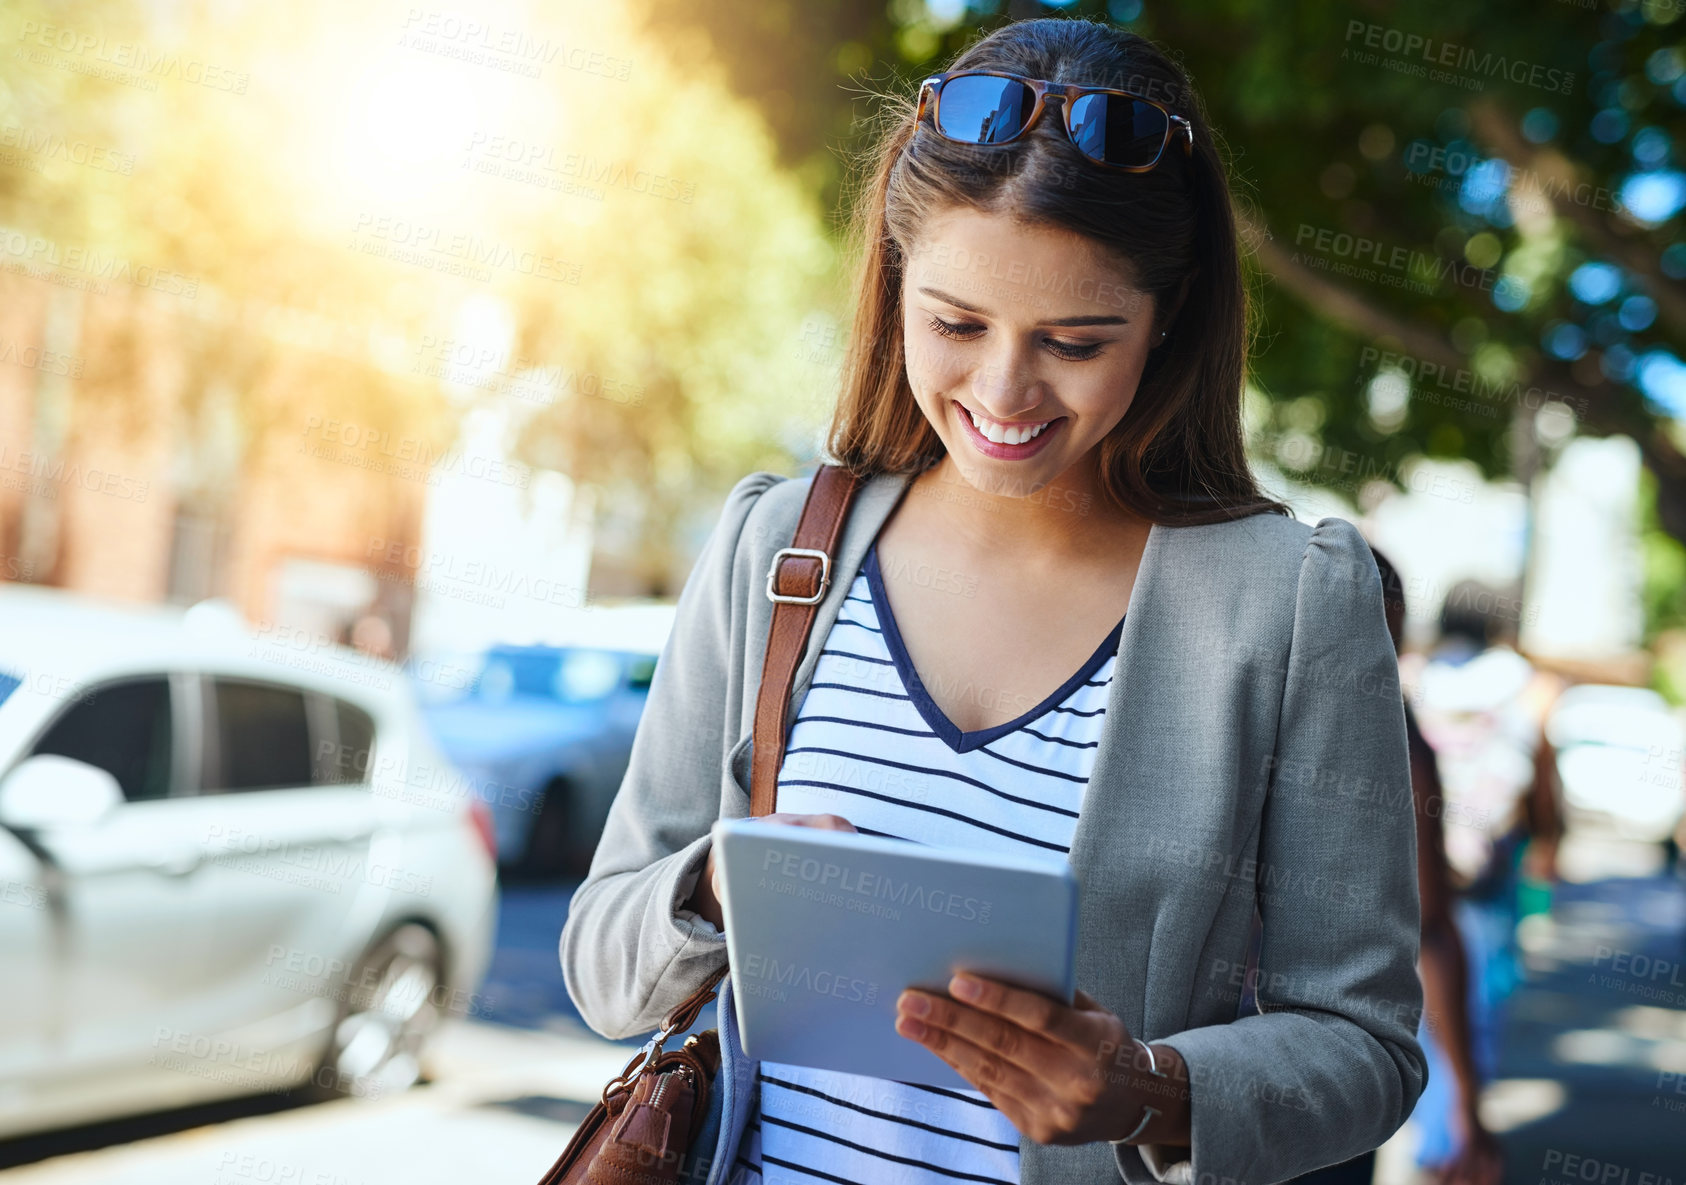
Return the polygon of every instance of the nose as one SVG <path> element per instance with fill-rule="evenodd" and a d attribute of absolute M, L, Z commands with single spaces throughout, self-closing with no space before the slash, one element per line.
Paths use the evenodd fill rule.
<path fill-rule="evenodd" d="M 1045 394 L 1040 381 L 1028 363 L 1026 352 L 1010 344 L 988 355 L 971 374 L 971 393 L 977 407 L 993 418 L 1009 421 L 1043 402 Z"/>

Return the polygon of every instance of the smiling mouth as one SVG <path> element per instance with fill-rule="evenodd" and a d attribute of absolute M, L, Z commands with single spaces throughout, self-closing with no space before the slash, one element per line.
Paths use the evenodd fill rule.
<path fill-rule="evenodd" d="M 1041 421 L 1014 423 L 1003 423 L 977 415 L 956 400 L 952 402 L 961 420 L 965 434 L 974 449 L 984 456 L 1001 460 L 1026 460 L 1041 451 L 1056 434 L 1068 417 L 1063 416 Z"/>
<path fill-rule="evenodd" d="M 995 444 L 1020 445 L 1028 442 L 1038 436 L 1061 417 L 1038 422 L 1005 424 L 979 416 L 957 402 L 956 406 L 970 418 L 973 426 L 981 436 Z"/>

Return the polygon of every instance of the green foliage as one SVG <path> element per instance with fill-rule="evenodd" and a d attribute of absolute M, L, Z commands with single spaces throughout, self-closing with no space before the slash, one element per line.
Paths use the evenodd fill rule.
<path fill-rule="evenodd" d="M 1324 449 L 1358 453 L 1386 468 L 1413 454 L 1467 457 L 1491 477 L 1528 471 L 1532 456 L 1511 456 L 1511 419 L 1551 398 L 1573 407 L 1586 431 L 1648 433 L 1660 412 L 1637 391 L 1634 360 L 1658 349 L 1680 354 L 1686 319 L 1677 291 L 1686 258 L 1668 271 L 1661 259 L 1680 231 L 1677 213 L 1653 225 L 1615 211 L 1622 182 L 1651 160 L 1675 160 L 1686 123 L 1679 7 L 1618 0 L 1606 7 L 1510 0 L 1475 4 L 1415 3 L 1386 7 L 1251 0 L 1081 0 L 1056 8 L 1029 2 L 937 5 L 924 0 L 760 4 L 821 14 L 812 24 L 762 16 L 760 28 L 735 23 L 727 0 L 639 0 L 653 27 L 699 31 L 725 63 L 733 86 L 765 107 L 774 93 L 787 112 L 780 143 L 797 160 L 829 147 L 841 162 L 859 150 L 871 129 L 848 119 L 863 84 L 904 88 L 1007 19 L 1031 15 L 1115 21 L 1157 41 L 1189 71 L 1232 164 L 1235 188 L 1284 251 L 1321 280 L 1332 280 L 1367 319 L 1357 321 L 1277 274 L 1259 288 L 1261 341 L 1252 379 L 1276 400 L 1319 399 L 1325 407 L 1316 441 Z M 1398 422 L 1378 423 L 1367 393 L 1389 354 L 1416 375 L 1412 398 Z M 1586 304 L 1567 289 L 1567 277 L 1589 259 L 1619 263 L 1622 288 L 1612 302 Z M 1519 207 L 1476 189 L 1501 138 L 1525 157 L 1508 177 Z M 1567 209 L 1530 187 L 1561 162 L 1566 169 Z M 1659 494 L 1681 509 L 1666 518 L 1669 532 L 1686 535 L 1686 487 L 1671 479 Z M 872 55 L 832 56 L 836 28 L 855 30 Z M 1648 294 L 1664 307 L 1653 322 L 1633 313 L 1622 301 Z M 1587 335 L 1584 353 L 1562 345 L 1565 326 Z M 1414 348 L 1387 329 L 1359 331 L 1364 322 L 1414 334 Z M 1373 243 L 1368 255 L 1327 243 Z"/>

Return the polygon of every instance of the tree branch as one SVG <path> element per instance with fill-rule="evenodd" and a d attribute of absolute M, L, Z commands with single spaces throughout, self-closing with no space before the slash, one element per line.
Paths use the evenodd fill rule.
<path fill-rule="evenodd" d="M 1389 338 L 1399 341 L 1407 354 L 1456 370 L 1467 366 L 1468 360 L 1441 338 L 1373 304 L 1333 278 L 1294 260 L 1291 252 L 1262 225 L 1242 217 L 1241 234 L 1252 247 L 1259 266 L 1315 313 L 1370 339 Z"/>
<path fill-rule="evenodd" d="M 1579 367 L 1541 360 L 1528 368 L 1522 380 L 1555 394 L 1573 390 L 1579 394 L 1583 424 L 1603 434 L 1622 434 L 1634 439 L 1658 487 L 1657 511 L 1661 525 L 1671 536 L 1686 542 L 1686 458 L 1670 436 L 1641 410 L 1624 407 L 1620 389 L 1595 369 L 1595 362 L 1585 361 Z M 1259 266 L 1316 315 L 1372 340 L 1389 338 L 1400 342 L 1405 352 L 1453 371 L 1467 368 L 1470 362 L 1442 338 L 1388 311 L 1334 279 L 1293 260 L 1290 253 L 1258 223 L 1242 215 L 1240 219 L 1242 236 L 1252 247 Z M 1594 382 L 1581 376 L 1588 372 L 1598 375 Z"/>
<path fill-rule="evenodd" d="M 1594 183 L 1583 181 L 1576 166 L 1558 151 L 1528 144 L 1517 131 L 1515 120 L 1491 98 L 1481 98 L 1467 108 L 1473 134 L 1520 175 L 1522 183 L 1514 188 L 1521 195 L 1535 195 L 1548 202 L 1556 216 L 1571 224 L 1596 253 L 1615 262 L 1634 275 L 1657 305 L 1659 317 L 1675 338 L 1686 338 L 1686 293 L 1661 273 L 1658 251 L 1635 233 L 1641 228 L 1630 223 L 1606 218 L 1592 203 L 1574 200 L 1574 192 Z"/>

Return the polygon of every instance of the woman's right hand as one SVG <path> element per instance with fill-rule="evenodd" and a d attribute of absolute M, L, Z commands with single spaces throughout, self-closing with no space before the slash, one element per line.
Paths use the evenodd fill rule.
<path fill-rule="evenodd" d="M 711 845 L 706 863 L 693 894 L 683 907 L 694 912 L 709 922 L 718 930 L 724 930 L 723 912 L 720 904 L 721 890 L 720 873 L 715 851 Z M 858 830 L 846 819 L 834 814 L 803 814 L 778 812 L 759 817 L 761 821 L 833 831 L 854 832 Z"/>

